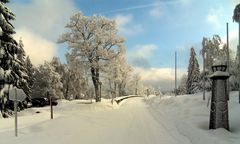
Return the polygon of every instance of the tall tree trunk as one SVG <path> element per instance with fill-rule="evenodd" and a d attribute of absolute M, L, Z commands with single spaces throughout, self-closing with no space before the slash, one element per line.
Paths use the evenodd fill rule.
<path fill-rule="evenodd" d="M 116 99 L 117 95 L 117 84 L 118 83 L 114 82 L 114 96 Z"/>
<path fill-rule="evenodd" d="M 108 79 L 110 91 L 111 99 L 111 103 L 113 104 L 114 95 L 113 94 L 112 86 L 110 78 Z"/>
<path fill-rule="evenodd" d="M 63 87 L 65 91 L 64 94 L 65 99 L 70 99 L 69 93 L 70 91 L 70 87 L 71 89 L 70 85 L 70 81 L 72 81 L 71 76 L 72 73 L 70 69 L 68 69 L 67 74 L 65 74 L 67 78 L 65 82 L 62 84 L 66 85 L 64 86 Z"/>
<path fill-rule="evenodd" d="M 69 83 L 68 81 L 66 86 L 65 97 L 64 95 L 65 99 L 66 99 L 70 98 L 68 97 L 69 87 Z"/>
<path fill-rule="evenodd" d="M 122 86 L 122 95 L 126 95 L 125 86 L 126 88 L 126 83 L 123 83 Z"/>
<path fill-rule="evenodd" d="M 95 98 L 96 102 L 100 102 L 101 101 L 99 95 L 99 69 L 97 68 L 91 67 L 91 71 L 92 79 L 95 91 Z"/>
<path fill-rule="evenodd" d="M 118 86 L 118 90 L 119 96 L 123 96 L 122 91 L 122 85 L 121 82 Z"/>
<path fill-rule="evenodd" d="M 138 95 L 138 81 L 137 79 L 135 86 L 135 95 Z"/>

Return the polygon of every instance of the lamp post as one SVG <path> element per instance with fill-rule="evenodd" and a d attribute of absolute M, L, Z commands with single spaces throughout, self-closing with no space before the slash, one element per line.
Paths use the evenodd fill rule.
<path fill-rule="evenodd" d="M 229 79 L 229 73 L 225 70 L 227 69 L 227 65 L 224 62 L 218 61 L 212 66 L 213 74 L 209 77 L 211 78 L 213 83 L 212 86 L 212 94 L 211 105 L 210 114 L 209 129 L 226 128 L 224 129 L 229 130 L 228 110 L 228 100 L 227 81 L 228 77 Z"/>

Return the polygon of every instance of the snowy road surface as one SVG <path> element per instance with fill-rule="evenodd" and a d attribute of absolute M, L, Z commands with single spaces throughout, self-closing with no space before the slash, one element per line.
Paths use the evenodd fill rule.
<path fill-rule="evenodd" d="M 80 143 L 89 144 L 155 144 L 159 143 L 166 144 L 171 144 L 178 143 L 180 139 L 176 139 L 176 136 L 173 136 L 173 133 L 169 133 L 166 129 L 167 125 L 163 122 L 159 123 L 150 113 L 148 107 L 142 98 L 131 98 L 133 99 L 126 100 L 119 109 L 112 110 L 106 109 L 108 110 L 91 111 L 78 109 L 74 106 L 73 109 L 66 110 L 62 115 L 50 121 L 45 121 L 22 128 L 20 128 L 18 138 L 13 137 L 13 131 L 11 130 L 0 134 L 1 141 L 0 143 L 5 144 L 68 144 L 78 144 Z M 10 139 L 5 139 L 3 135 L 7 135 Z M 187 140 L 183 142 L 187 144 Z"/>
<path fill-rule="evenodd" d="M 19 138 L 14 137 L 13 120 L 9 124 L 9 119 L 0 119 L 0 144 L 193 144 L 211 144 L 223 144 L 228 143 L 235 144 L 239 143 L 239 133 L 231 134 L 221 129 L 214 132 L 207 130 L 207 119 L 205 114 L 208 110 L 200 99 L 196 97 L 194 98 L 185 97 L 183 98 L 169 98 L 161 100 L 158 98 L 149 99 L 145 100 L 144 98 L 134 98 L 124 101 L 119 108 L 112 108 L 111 105 L 99 104 L 84 104 L 76 102 L 70 102 L 63 103 L 56 107 L 54 107 L 55 113 L 55 117 L 53 120 L 49 120 L 49 107 L 44 108 L 30 109 L 20 114 L 19 121 Z M 189 109 L 189 105 L 195 105 L 193 109 Z M 36 110 L 40 111 L 40 114 L 33 114 Z M 202 112 L 198 109 L 206 108 Z M 200 111 L 197 115 L 195 111 Z M 202 126 L 203 122 L 206 126 Z"/>

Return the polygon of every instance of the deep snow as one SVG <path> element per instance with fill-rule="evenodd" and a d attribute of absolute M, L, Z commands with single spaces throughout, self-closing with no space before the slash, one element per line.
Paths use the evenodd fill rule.
<path fill-rule="evenodd" d="M 0 119 L 0 144 L 64 144 L 68 143 L 73 144 L 77 144 L 81 143 L 86 144 L 180 144 L 178 143 L 187 144 L 240 144 L 240 105 L 238 102 L 237 91 L 231 94 L 229 105 L 229 116 L 231 133 L 223 129 L 213 130 L 208 130 L 209 114 L 209 108 L 206 107 L 207 101 L 202 100 L 201 94 L 174 97 L 166 96 L 161 98 L 155 96 L 135 98 L 128 99 L 123 101 L 120 106 L 115 103 L 112 105 L 110 100 L 105 100 L 101 103 L 90 103 L 90 101 L 68 101 L 64 100 L 60 101 L 58 106 L 54 107 L 54 119 L 50 121 L 49 107 L 28 109 L 19 113 L 19 135 L 16 139 L 14 135 L 14 118 L 4 119 Z M 36 113 L 37 110 L 41 113 Z"/>

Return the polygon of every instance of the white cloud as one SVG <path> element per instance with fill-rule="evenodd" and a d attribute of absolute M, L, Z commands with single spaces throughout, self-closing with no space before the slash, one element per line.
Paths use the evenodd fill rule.
<path fill-rule="evenodd" d="M 12 22 L 16 29 L 16 35 L 14 35 L 15 39 L 18 41 L 21 36 L 23 41 L 25 51 L 27 55 L 29 55 L 34 65 L 42 64 L 46 60 L 48 61 L 52 59 L 52 57 L 57 55 L 57 46 L 55 42 L 57 41 L 59 35 L 64 32 L 65 26 L 69 20 L 70 16 L 73 15 L 77 8 L 76 8 L 74 4 L 74 0 L 33 0 L 22 3 L 17 0 L 13 0 L 9 3 L 9 7 L 16 15 L 16 20 Z"/>
<path fill-rule="evenodd" d="M 48 61 L 52 59 L 52 57 L 57 55 L 57 48 L 56 44 L 32 32 L 27 29 L 19 29 L 18 31 L 17 29 L 17 34 L 13 37 L 17 40 L 19 40 L 21 36 L 24 44 L 24 48 L 27 56 L 28 54 L 33 64 L 36 65 L 44 63 L 45 60 Z"/>
<path fill-rule="evenodd" d="M 153 17 L 157 18 L 161 17 L 163 13 L 160 7 L 155 7 L 149 11 L 149 15 Z"/>
<path fill-rule="evenodd" d="M 9 6 L 16 15 L 16 19 L 14 22 L 14 24 L 17 29 L 21 29 L 22 27 L 30 29 L 33 32 L 44 37 L 53 41 L 57 39 L 59 34 L 64 31 L 64 27 L 67 23 L 68 22 L 71 15 L 73 15 L 76 10 L 73 0 L 32 0 L 26 3 L 21 3 L 16 0 L 13 0 L 9 5 Z"/>
<path fill-rule="evenodd" d="M 234 29 L 234 30 L 229 31 L 229 48 L 236 52 L 237 47 L 238 43 L 238 29 Z M 225 34 L 222 38 L 222 40 L 225 44 L 226 42 L 226 36 Z"/>
<path fill-rule="evenodd" d="M 175 73 L 175 69 L 173 68 L 151 68 L 147 69 L 136 67 L 134 69 L 134 73 L 138 73 L 141 77 L 144 83 L 151 85 L 155 87 L 159 87 L 163 90 L 172 90 L 174 89 Z M 180 69 L 178 69 L 177 78 L 178 76 L 178 83 L 179 83 L 182 76 L 182 75 L 186 73 L 186 70 Z"/>
<path fill-rule="evenodd" d="M 207 22 L 213 25 L 214 27 L 219 28 L 221 27 L 221 23 L 219 18 L 218 15 L 214 14 L 209 14 L 207 17 Z"/>
<path fill-rule="evenodd" d="M 210 10 L 206 18 L 206 22 L 210 24 L 216 29 L 221 29 L 223 25 L 222 26 L 221 17 L 225 16 L 224 15 L 224 11 L 222 7 L 221 6 L 217 8 L 214 8 L 210 9 Z"/>
<path fill-rule="evenodd" d="M 154 51 L 159 47 L 153 44 L 149 44 L 147 45 L 137 45 L 134 51 L 135 55 L 135 56 L 140 57 L 149 58 L 154 52 Z"/>
<path fill-rule="evenodd" d="M 159 47 L 153 44 L 148 44 L 146 45 L 138 45 L 136 46 L 127 53 L 128 59 L 133 66 L 144 67 L 144 68 L 149 67 L 150 67 L 149 58 L 153 55 L 154 51 Z"/>
<path fill-rule="evenodd" d="M 122 15 L 117 15 L 118 16 L 115 16 L 114 20 L 115 18 L 116 22 L 118 27 L 123 26 L 127 24 L 132 21 L 132 15 L 124 15 L 126 16 Z"/>
<path fill-rule="evenodd" d="M 123 15 L 120 14 L 116 15 L 113 19 L 116 21 L 118 30 L 119 30 L 119 33 L 126 36 L 133 35 L 140 33 L 144 30 L 143 29 L 142 25 L 138 24 L 133 24 L 133 16 L 131 15 Z"/>

